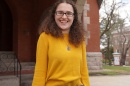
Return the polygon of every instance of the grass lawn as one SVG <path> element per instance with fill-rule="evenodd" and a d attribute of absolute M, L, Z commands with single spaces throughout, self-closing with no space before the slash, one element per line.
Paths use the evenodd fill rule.
<path fill-rule="evenodd" d="M 130 67 L 124 66 L 112 66 L 104 65 L 103 68 L 103 70 L 90 72 L 89 74 L 90 76 L 101 75 L 130 75 Z"/>

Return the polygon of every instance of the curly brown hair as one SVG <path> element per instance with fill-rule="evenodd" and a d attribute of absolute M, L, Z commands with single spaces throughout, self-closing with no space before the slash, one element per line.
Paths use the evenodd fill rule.
<path fill-rule="evenodd" d="M 45 34 L 50 34 L 55 37 L 57 38 L 61 37 L 62 39 L 63 35 L 62 30 L 58 27 L 56 23 L 54 17 L 55 19 L 54 15 L 55 17 L 55 12 L 57 8 L 60 3 L 65 3 L 69 4 L 73 7 L 74 13 L 74 18 L 71 28 L 70 26 L 69 37 L 69 42 L 75 46 L 76 46 L 76 47 L 84 41 L 84 36 L 85 38 L 84 33 L 84 31 L 78 19 L 78 14 L 77 9 L 74 2 L 71 0 L 59 0 L 50 8 L 52 9 L 48 10 L 48 13 L 44 19 L 41 23 L 40 27 L 39 28 L 39 34 L 41 34 L 43 32 L 47 33 Z"/>

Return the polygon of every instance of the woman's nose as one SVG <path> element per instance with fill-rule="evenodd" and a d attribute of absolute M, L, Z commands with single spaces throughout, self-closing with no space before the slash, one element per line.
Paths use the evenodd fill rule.
<path fill-rule="evenodd" d="M 67 18 L 66 14 L 63 14 L 62 18 Z"/>

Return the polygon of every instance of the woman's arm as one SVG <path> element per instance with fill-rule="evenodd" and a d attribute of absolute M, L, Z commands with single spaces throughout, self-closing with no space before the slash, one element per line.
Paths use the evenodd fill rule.
<path fill-rule="evenodd" d="M 82 58 L 81 71 L 81 80 L 84 85 L 85 86 L 90 86 L 89 77 L 88 72 L 89 74 L 88 69 L 86 55 L 86 47 L 85 43 L 83 43 L 82 48 Z"/>
<path fill-rule="evenodd" d="M 47 69 L 47 59 L 48 45 L 47 35 L 44 33 L 42 33 L 39 38 L 38 40 L 37 47 L 36 58 L 35 73 L 34 74 L 32 86 L 45 86 Z"/>

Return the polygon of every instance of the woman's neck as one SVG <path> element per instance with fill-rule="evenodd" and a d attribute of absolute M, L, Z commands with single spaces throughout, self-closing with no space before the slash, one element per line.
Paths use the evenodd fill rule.
<path fill-rule="evenodd" d="M 62 33 L 65 34 L 69 34 L 69 30 L 62 30 Z"/>

